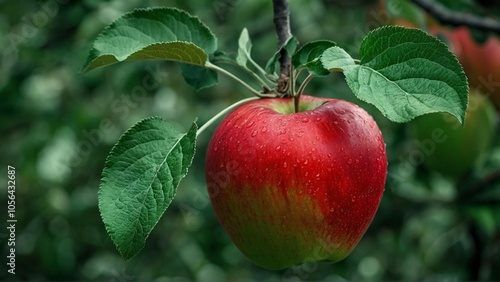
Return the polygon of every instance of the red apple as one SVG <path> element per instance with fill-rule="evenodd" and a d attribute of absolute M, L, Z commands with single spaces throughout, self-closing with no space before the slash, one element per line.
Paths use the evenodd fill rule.
<path fill-rule="evenodd" d="M 357 244 L 369 226 L 381 201 L 387 173 L 387 161 L 384 142 L 380 131 L 372 117 L 360 107 L 347 101 L 301 96 L 299 113 L 294 113 L 293 99 L 289 98 L 262 99 L 248 103 L 238 108 L 226 117 L 216 130 L 209 145 L 206 160 L 206 178 L 208 191 L 215 211 L 222 225 L 236 246 L 253 262 L 268 269 L 282 269 L 302 262 L 323 260 L 338 261 L 346 257 Z"/>
<path fill-rule="evenodd" d="M 492 34 L 485 42 L 481 44 L 475 41 L 467 27 L 460 27 L 452 30 L 448 30 L 442 27 L 438 27 L 431 31 L 435 34 L 438 33 L 444 35 L 449 41 L 450 48 L 457 57 L 462 65 L 467 76 L 471 87 L 478 89 L 490 97 L 490 99 L 495 105 L 498 110 L 500 110 L 500 39 Z"/>

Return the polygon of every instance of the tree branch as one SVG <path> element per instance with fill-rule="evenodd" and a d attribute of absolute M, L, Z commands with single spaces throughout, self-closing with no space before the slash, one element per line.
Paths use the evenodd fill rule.
<path fill-rule="evenodd" d="M 273 0 L 274 20 L 275 27 L 278 39 L 278 50 L 282 49 L 281 50 L 281 56 L 279 60 L 280 64 L 280 76 L 278 84 L 277 91 L 282 93 L 286 91 L 288 82 L 290 77 L 290 67 L 291 63 L 290 58 L 286 50 L 282 48 L 291 36 L 290 25 L 290 13 L 288 5 L 288 0 Z"/>
<path fill-rule="evenodd" d="M 490 18 L 484 18 L 480 17 L 470 14 L 458 12 L 450 11 L 444 6 L 432 0 L 412 0 L 412 2 L 420 7 L 431 15 L 437 19 L 442 23 L 447 24 L 454 26 L 459 26 L 463 25 L 480 30 L 493 32 L 500 33 L 500 21 Z"/>

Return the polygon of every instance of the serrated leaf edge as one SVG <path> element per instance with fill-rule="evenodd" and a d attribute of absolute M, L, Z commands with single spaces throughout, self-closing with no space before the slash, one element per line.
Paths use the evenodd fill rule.
<path fill-rule="evenodd" d="M 195 44 L 191 43 L 205 52 L 207 56 L 214 53 L 217 49 L 217 38 L 210 28 L 205 24 L 196 16 L 192 15 L 185 11 L 181 9 L 174 7 L 151 7 L 147 8 L 138 8 L 124 14 L 114 20 L 105 27 L 97 36 L 94 40 L 86 60 L 86 64 L 82 68 L 80 72 L 83 73 L 87 73 L 95 68 L 89 69 L 87 68 L 97 59 L 102 56 L 107 56 L 109 55 L 114 57 L 120 62 L 124 60 L 119 60 L 112 54 L 107 53 L 99 55 L 92 60 L 89 60 L 96 51 L 96 42 L 107 34 L 108 31 L 114 27 L 118 21 L 139 12 L 146 12 L 160 10 L 165 10 L 174 11 L 186 15 L 190 20 L 194 20 L 198 21 L 200 25 L 204 29 L 214 38 L 216 45 L 214 49 L 209 52 L 204 50 Z M 169 42 L 159 42 L 161 43 L 184 42 L 182 41 L 171 41 Z M 134 55 L 137 51 L 133 53 Z M 131 55 L 127 56 L 130 57 Z"/>
<path fill-rule="evenodd" d="M 115 153 L 115 149 L 127 135 L 131 132 L 136 130 L 136 127 L 142 124 L 151 120 L 158 120 L 164 122 L 163 118 L 157 116 L 153 116 L 144 119 L 138 122 L 128 129 L 127 129 L 113 146 L 110 152 L 106 158 L 105 165 L 102 172 L 99 186 L 98 191 L 98 202 L 99 214 L 104 225 L 107 233 L 114 245 L 117 250 L 120 254 L 125 260 L 129 260 L 139 253 L 143 248 L 145 244 L 134 254 L 130 256 L 126 256 L 118 246 L 111 235 L 113 232 L 109 231 L 110 226 L 106 224 L 102 213 L 101 212 L 101 195 L 103 179 L 105 178 L 104 171 L 110 164 L 111 158 L 116 156 Z M 190 129 L 185 133 L 180 135 L 181 136 L 166 156 L 164 162 L 166 161 L 172 150 L 178 143 L 194 129 L 195 129 L 195 132 L 198 128 L 195 120 L 192 125 Z M 186 176 L 189 170 L 190 165 L 188 165 L 186 169 L 185 173 L 180 176 L 180 181 Z M 167 204 L 167 208 L 173 200 L 177 192 L 177 187 L 174 187 L 174 192 L 172 196 L 172 200 Z M 167 209 L 157 218 L 159 219 L 152 225 L 155 227 Z M 196 152 L 196 144 L 193 148 L 193 155 L 190 161 L 191 164 Z M 144 239 L 144 243 L 145 243 L 153 229 Z M 194 134 L 195 138 L 194 143 L 196 143 L 196 134 Z"/>

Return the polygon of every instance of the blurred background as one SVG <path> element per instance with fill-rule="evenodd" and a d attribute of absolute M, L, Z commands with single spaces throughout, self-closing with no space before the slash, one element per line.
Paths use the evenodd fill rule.
<path fill-rule="evenodd" d="M 22 1 L 0 0 L 0 129 L 2 140 L 0 148 L 1 255 L 0 276 L 1 280 L 100 281 L 282 281 L 404 280 L 500 280 L 500 131 L 498 125 L 498 111 L 500 107 L 500 42 L 497 34 L 444 25 L 407 0 L 389 1 L 295 0 L 290 3 L 293 34 L 303 43 L 319 39 L 333 40 L 355 57 L 363 36 L 374 28 L 394 24 L 425 29 L 448 44 L 463 65 L 471 85 L 471 95 L 465 128 L 445 114 L 428 115 L 406 124 L 397 124 L 389 121 L 372 106 L 357 100 L 348 88 L 341 73 L 314 79 L 305 92 L 318 96 L 346 99 L 357 103 L 374 116 L 382 131 L 387 146 L 389 169 L 384 197 L 373 222 L 366 234 L 350 256 L 336 264 L 321 262 L 304 264 L 281 271 L 268 271 L 252 264 L 233 245 L 218 222 L 207 195 L 204 177 L 204 157 L 213 127 L 200 137 L 193 165 L 179 187 L 177 196 L 151 234 L 143 250 L 127 263 L 119 255 L 105 231 L 97 206 L 97 194 L 100 176 L 108 152 L 124 131 L 143 118 L 158 114 L 184 132 L 197 116 L 200 125 L 228 105 L 251 94 L 225 77 L 219 76 L 219 86 L 197 92 L 185 83 L 176 64 L 158 61 L 120 63 L 82 75 L 80 71 L 93 41 L 103 28 L 121 15 L 139 7 L 168 6 L 181 8 L 201 18 L 217 35 L 220 50 L 236 53 L 239 33 L 247 26 L 253 41 L 253 58 L 263 66 L 276 50 L 271 0 L 221 0 L 199 1 L 122 0 L 108 1 L 87 0 L 72 2 L 66 0 Z M 7 226 L 7 165 L 16 167 L 16 276 L 8 274 L 6 264 L 8 231 Z M 450 11 L 499 20 L 500 9 L 496 1 L 442 1 L 438 3 Z M 153 87 L 144 87 L 145 78 L 154 80 Z"/>

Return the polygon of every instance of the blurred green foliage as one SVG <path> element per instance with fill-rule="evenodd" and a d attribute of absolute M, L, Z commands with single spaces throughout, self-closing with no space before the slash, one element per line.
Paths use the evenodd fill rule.
<path fill-rule="evenodd" d="M 127 262 L 121 258 L 106 233 L 98 212 L 97 195 L 100 175 L 107 154 L 122 133 L 142 118 L 158 114 L 185 132 L 194 117 L 201 124 L 229 104 L 250 94 L 222 75 L 218 86 L 197 93 L 183 81 L 177 64 L 157 61 L 122 63 L 81 75 L 79 71 L 96 36 L 106 25 L 124 13 L 138 7 L 175 6 L 200 17 L 218 36 L 220 50 L 236 52 L 238 34 L 247 26 L 253 41 L 253 56 L 262 66 L 276 49 L 276 36 L 273 29 L 271 1 L 214 0 L 208 1 L 125 0 L 107 1 L 88 0 L 75 2 L 60 0 L 34 1 L 5 1 L 0 1 L 0 98 L 1 165 L 4 169 L 0 176 L 1 188 L 7 184 L 6 165 L 15 166 L 17 174 L 16 207 L 16 276 L 7 274 L 5 262 L 0 266 L 0 278 L 14 280 L 195 281 L 275 281 L 299 279 L 317 281 L 370 280 L 500 280 L 500 134 L 497 127 L 494 142 L 484 161 L 476 166 L 464 177 L 452 179 L 426 169 L 415 155 L 419 148 L 410 133 L 409 125 L 389 122 L 374 107 L 356 100 L 339 74 L 313 80 L 306 91 L 314 95 L 346 99 L 359 104 L 375 117 L 384 135 L 390 166 L 384 198 L 372 225 L 353 253 L 341 263 L 307 263 L 282 271 L 268 271 L 251 264 L 233 245 L 218 222 L 211 207 L 204 180 L 204 158 L 211 131 L 199 137 L 197 155 L 187 177 L 181 182 L 177 196 L 149 238 L 145 247 L 138 256 Z M 371 1 L 298 1 L 291 1 L 292 31 L 301 43 L 318 39 L 334 40 L 354 56 L 364 35 L 372 29 L 390 23 L 390 15 Z M 2 226 L 6 225 L 7 196 L 3 188 L 0 194 Z M 0 237 L 3 262 L 7 253 L 7 230 L 1 227 Z"/>

